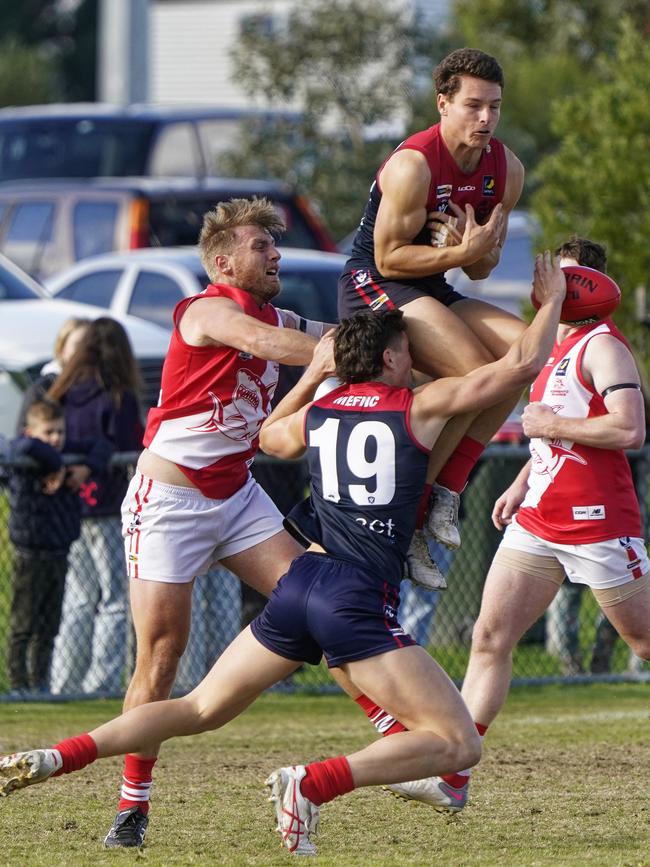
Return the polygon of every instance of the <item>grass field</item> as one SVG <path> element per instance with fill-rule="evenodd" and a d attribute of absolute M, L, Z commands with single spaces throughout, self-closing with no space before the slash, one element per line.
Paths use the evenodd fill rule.
<path fill-rule="evenodd" d="M 421 804 L 400 802 L 378 789 L 360 790 L 322 807 L 317 863 L 324 865 L 489 865 L 601 865 L 627 867 L 650 866 L 650 795 L 648 789 L 650 726 L 646 685 L 549 686 L 514 690 L 503 713 L 487 737 L 484 761 L 475 776 L 468 809 L 453 818 L 437 814 Z M 4 865 L 119 865 L 136 861 L 150 865 L 282 865 L 293 858 L 280 847 L 262 780 L 274 767 L 356 750 L 373 736 L 362 713 L 346 697 L 267 695 L 246 713 L 219 732 L 167 743 L 157 770 L 151 824 L 144 852 L 101 850 L 101 840 L 113 816 L 121 766 L 120 759 L 105 760 L 81 772 L 17 794 L 0 802 L 0 863 Z M 71 704 L 0 705 L 0 752 L 52 743 L 65 736 L 93 727 L 120 710 L 116 701 Z"/>

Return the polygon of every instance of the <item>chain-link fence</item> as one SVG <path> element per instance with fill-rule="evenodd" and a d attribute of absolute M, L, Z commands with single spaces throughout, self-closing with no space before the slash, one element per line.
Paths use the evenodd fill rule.
<path fill-rule="evenodd" d="M 6 482 L 13 465 L 0 462 L 0 477 L 5 481 L 0 491 L 0 700 L 122 694 L 131 673 L 135 651 L 118 515 L 82 520 L 81 537 L 72 545 L 66 571 L 46 557 L 27 565 L 10 544 L 8 530 L 10 511 Z M 467 664 L 472 627 L 478 613 L 483 583 L 500 537 L 489 519 L 495 498 L 510 484 L 529 455 L 525 446 L 489 446 L 475 470 L 463 498 L 461 514 L 462 547 L 454 556 L 441 547 L 432 549 L 435 559 L 448 574 L 448 591 L 429 594 L 403 582 L 400 621 L 432 653 L 455 680 L 461 681 Z M 515 653 L 514 677 L 530 681 L 564 677 L 649 679 L 643 663 L 632 655 L 599 611 L 590 592 L 566 582 L 546 616 L 528 631 Z M 192 630 L 176 681 L 176 693 L 186 692 L 205 675 L 221 651 L 261 609 L 264 599 L 241 583 L 228 571 L 218 566 L 194 581 Z M 252 471 L 284 512 L 306 494 L 307 478 L 304 462 L 279 462 L 260 454 Z M 280 687 L 288 690 L 325 691 L 335 688 L 324 664 L 316 668 L 306 665 Z M 647 539 L 650 447 L 630 454 Z M 133 472 L 136 455 L 117 455 L 113 460 L 116 475 Z M 30 594 L 36 565 L 36 581 L 46 582 L 39 609 Z"/>

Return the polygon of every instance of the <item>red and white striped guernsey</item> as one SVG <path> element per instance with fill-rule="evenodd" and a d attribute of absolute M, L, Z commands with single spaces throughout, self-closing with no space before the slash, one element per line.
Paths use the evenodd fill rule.
<path fill-rule="evenodd" d="M 270 411 L 270 404 L 278 381 L 279 365 L 226 346 L 191 346 L 184 341 L 178 327 L 181 317 L 190 305 L 206 297 L 228 297 L 237 303 L 246 314 L 270 325 L 282 326 L 280 315 L 270 302 L 259 306 L 249 293 L 237 288 L 221 284 L 212 284 L 202 293 L 180 301 L 173 313 L 173 333 L 163 369 L 159 405 L 149 411 L 143 444 L 154 453 L 174 463 L 206 497 L 221 499 L 229 497 L 242 487 L 249 477 L 249 467 L 258 449 L 260 427 Z"/>
<path fill-rule="evenodd" d="M 530 444 L 532 462 L 528 481 L 529 489 L 515 520 L 520 526 L 543 539 L 561 544 L 583 544 L 626 536 L 642 537 L 640 513 L 628 461 L 622 450 L 597 448 L 559 439 L 533 438 Z M 607 411 L 603 399 L 585 379 L 581 368 L 583 355 L 588 342 L 597 335 L 610 334 L 628 346 L 626 340 L 609 320 L 580 327 L 552 350 L 552 355 L 531 389 L 531 402 L 541 402 L 551 407 L 558 415 L 573 418 L 587 418 L 605 415 Z"/>

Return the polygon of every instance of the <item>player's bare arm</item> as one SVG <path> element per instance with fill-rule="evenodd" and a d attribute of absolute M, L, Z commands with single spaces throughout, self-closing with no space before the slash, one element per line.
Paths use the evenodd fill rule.
<path fill-rule="evenodd" d="M 569 418 L 557 416 L 550 407 L 540 403 L 531 403 L 525 409 L 523 415 L 524 432 L 527 436 L 569 440 L 584 445 L 606 449 L 620 449 L 639 448 L 643 445 L 645 437 L 645 424 L 643 398 L 639 386 L 639 376 L 633 357 L 621 341 L 608 334 L 596 335 L 588 344 L 583 357 L 582 370 L 584 376 L 604 398 L 607 414 L 588 418 Z"/>
<path fill-rule="evenodd" d="M 533 285 L 541 305 L 537 316 L 511 347 L 503 358 L 477 369 L 462 377 L 452 377 L 441 379 L 416 389 L 413 403 L 412 420 L 415 434 L 426 444 L 428 440 L 426 430 L 429 425 L 437 426 L 440 417 L 447 418 L 469 411 L 488 407 L 528 384 L 538 375 L 548 358 L 554 342 L 566 288 L 566 282 L 557 260 L 547 250 L 543 255 L 537 256 Z"/>
<path fill-rule="evenodd" d="M 449 247 L 434 247 L 412 242 L 427 221 L 426 201 L 431 177 L 425 157 L 417 151 L 406 150 L 395 153 L 383 168 L 380 178 L 382 197 L 378 210 L 374 233 L 375 251 L 375 261 L 380 272 L 384 277 L 397 279 L 430 275 L 480 259 L 494 245 L 493 224 L 478 226 L 474 220 L 471 208 L 471 218 L 466 216 L 467 225 L 461 244 Z M 498 218 L 502 208 L 498 205 L 495 209 Z"/>
<path fill-rule="evenodd" d="M 326 377 L 332 374 L 335 368 L 333 355 L 334 333 L 332 330 L 322 338 L 317 345 L 312 359 L 298 382 L 277 405 L 262 425 L 260 432 L 260 447 L 268 454 L 285 459 L 296 458 L 304 453 L 306 446 L 304 435 L 304 416 L 312 401 L 316 390 Z"/>
<path fill-rule="evenodd" d="M 258 358 L 293 365 L 307 364 L 311 359 L 316 342 L 315 337 L 301 331 L 269 325 L 245 314 L 235 302 L 228 298 L 203 298 L 191 304 L 182 317 L 180 324 L 181 335 L 186 342 L 193 346 L 214 345 L 225 345 L 250 354 Z"/>
<path fill-rule="evenodd" d="M 325 334 L 336 327 L 336 323 L 326 323 L 308 319 L 292 311 L 279 308 L 276 308 L 282 320 L 284 327 L 301 331 L 319 340 Z"/>
<path fill-rule="evenodd" d="M 492 521 L 495 527 L 500 531 L 513 521 L 511 520 L 517 512 L 526 495 L 528 488 L 528 480 L 531 464 L 530 458 L 526 463 L 510 486 L 499 496 L 495 502 L 491 516 Z"/>

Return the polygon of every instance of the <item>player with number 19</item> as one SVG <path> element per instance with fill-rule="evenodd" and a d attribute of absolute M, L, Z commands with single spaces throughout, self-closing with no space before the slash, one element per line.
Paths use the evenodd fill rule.
<path fill-rule="evenodd" d="M 322 338 L 303 377 L 262 424 L 261 443 L 265 451 L 282 458 L 294 458 L 306 452 L 314 480 L 308 519 L 320 542 L 295 560 L 279 582 L 262 614 L 233 641 L 200 685 L 184 698 L 142 705 L 86 734 L 68 739 L 48 750 L 36 750 L 0 758 L 0 795 L 59 774 L 77 770 L 100 757 L 144 750 L 148 744 L 220 727 L 243 711 L 263 690 L 292 673 L 303 662 L 318 664 L 323 652 L 329 666 L 339 666 L 353 684 L 401 722 L 401 731 L 348 755 L 276 770 L 267 781 L 276 810 L 277 828 L 287 849 L 297 854 L 315 854 L 313 839 L 321 804 L 360 786 L 401 783 L 437 774 L 452 773 L 479 761 L 481 740 L 458 690 L 433 658 L 401 629 L 396 617 L 403 566 L 413 529 L 429 453 L 449 416 L 487 406 L 530 381 L 541 369 L 552 347 L 566 285 L 558 264 L 547 254 L 536 261 L 535 284 L 540 307 L 535 319 L 502 359 L 462 377 L 441 379 L 411 391 L 409 385 L 412 362 L 403 314 L 397 310 L 381 314 L 364 313 L 342 323 L 334 334 Z M 332 344 L 337 374 L 345 385 L 313 402 L 317 386 L 332 371 Z M 294 518 L 299 527 L 304 516 L 300 511 Z"/>

